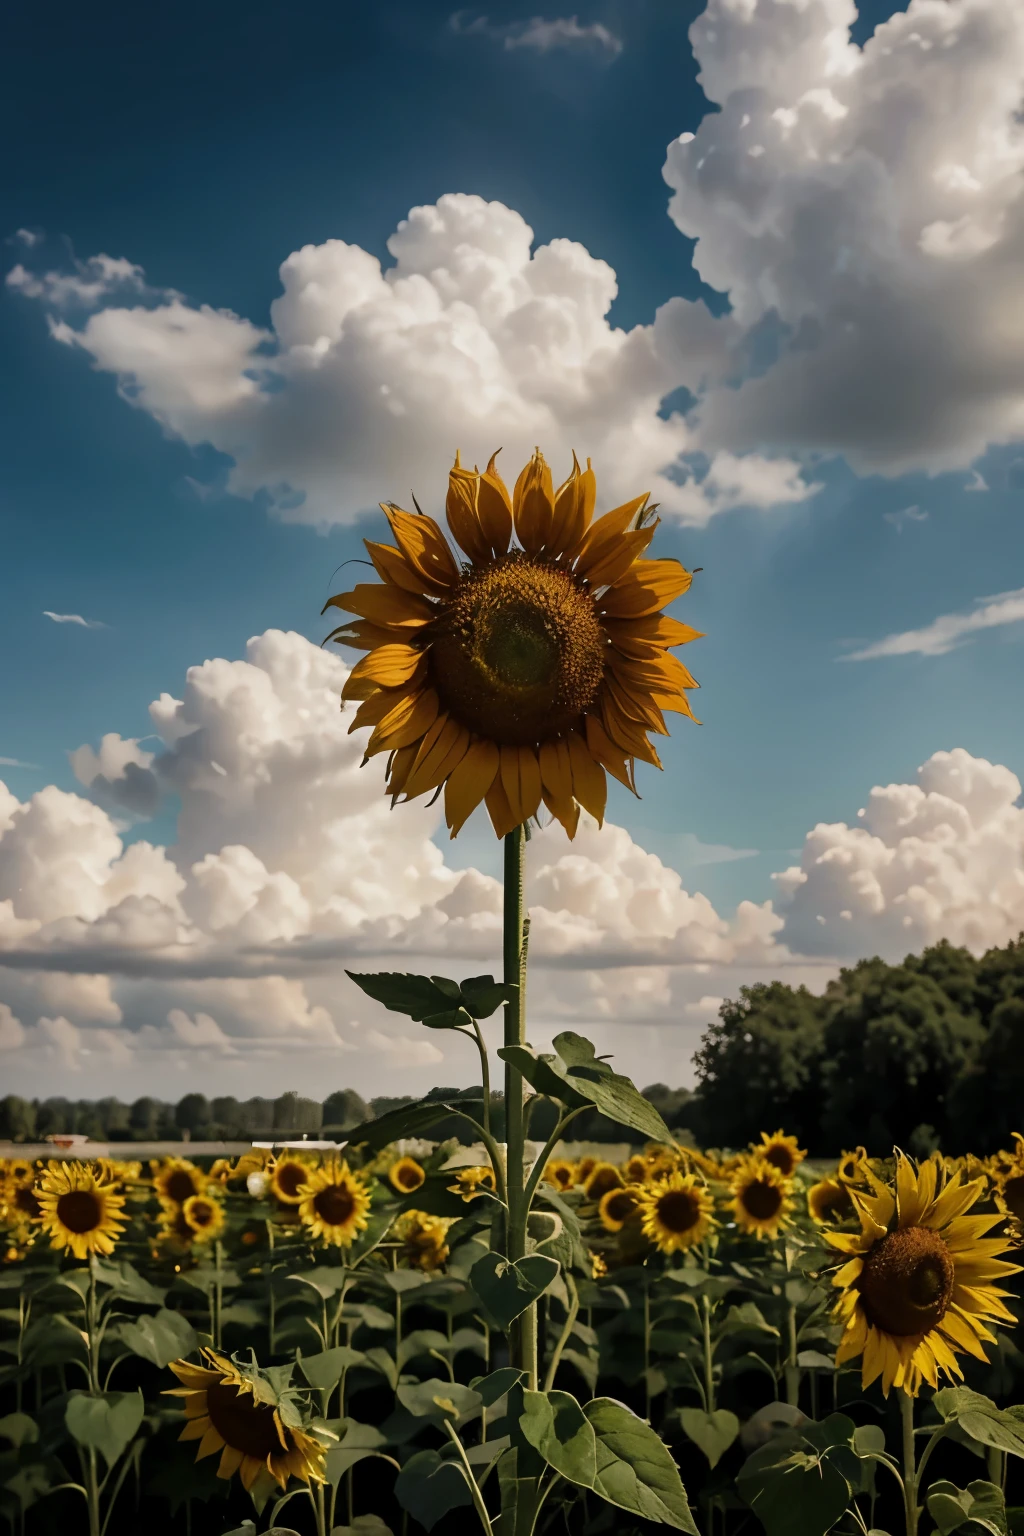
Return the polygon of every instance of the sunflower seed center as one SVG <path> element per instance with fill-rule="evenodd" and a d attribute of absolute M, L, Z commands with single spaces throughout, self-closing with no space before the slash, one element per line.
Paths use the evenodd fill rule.
<path fill-rule="evenodd" d="M 691 1192 L 686 1190 L 671 1190 L 660 1196 L 657 1202 L 657 1216 L 664 1227 L 672 1233 L 681 1234 L 690 1230 L 700 1219 L 701 1211 L 699 1202 Z"/>
<path fill-rule="evenodd" d="M 1006 1180 L 1002 1190 L 1003 1197 L 1007 1207 L 1013 1215 L 1020 1219 L 1024 1219 L 1024 1175 L 1017 1175 Z"/>
<path fill-rule="evenodd" d="M 314 1196 L 313 1205 L 319 1217 L 328 1226 L 342 1226 L 350 1219 L 355 1208 L 355 1200 L 351 1191 L 343 1185 L 329 1185 Z"/>
<path fill-rule="evenodd" d="M 778 1214 L 783 1200 L 783 1193 L 779 1188 L 765 1180 L 755 1179 L 743 1190 L 742 1201 L 745 1209 L 753 1219 L 761 1221 L 770 1220 Z"/>
<path fill-rule="evenodd" d="M 86 1190 L 74 1190 L 59 1196 L 56 1207 L 57 1217 L 70 1232 L 77 1234 L 84 1234 L 93 1231 L 101 1224 L 103 1217 L 103 1204 L 93 1192 Z"/>
<path fill-rule="evenodd" d="M 185 1169 L 180 1169 L 174 1171 L 167 1180 L 165 1186 L 167 1197 L 180 1204 L 197 1193 L 196 1183 L 191 1172 Z"/>
<path fill-rule="evenodd" d="M 914 1226 L 898 1230 L 881 1239 L 866 1257 L 859 1285 L 868 1321 L 880 1329 L 896 1336 L 911 1336 L 925 1333 L 940 1322 L 948 1309 L 952 1294 L 954 1275 L 953 1260 L 942 1238 L 930 1229 Z"/>
<path fill-rule="evenodd" d="M 242 1393 L 231 1383 L 212 1383 L 206 1390 L 208 1414 L 212 1425 L 227 1445 L 263 1462 L 273 1453 L 282 1453 L 284 1449 L 275 1418 L 275 1409 L 270 1405 L 256 1402 L 251 1393 Z"/>

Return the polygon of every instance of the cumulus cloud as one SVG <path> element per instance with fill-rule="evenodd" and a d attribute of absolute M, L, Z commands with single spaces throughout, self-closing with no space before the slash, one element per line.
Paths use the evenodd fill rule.
<path fill-rule="evenodd" d="M 721 108 L 671 145 L 663 173 L 673 191 L 669 212 L 681 231 L 697 241 L 692 261 L 705 282 L 729 295 L 734 322 L 775 350 L 767 366 L 732 389 L 713 389 L 700 404 L 700 429 L 707 448 L 843 453 L 855 469 L 891 474 L 964 468 L 991 443 L 1015 440 L 1024 431 L 1024 367 L 1021 362 L 1020 317 L 1024 310 L 1024 127 L 1019 113 L 1024 83 L 1024 9 L 1001 0 L 915 0 L 878 28 L 862 50 L 849 40 L 855 0 L 711 0 L 689 31 L 706 96 Z"/>
<path fill-rule="evenodd" d="M 28 297 L 40 299 L 57 310 L 73 307 L 91 307 L 116 295 L 146 292 L 146 285 L 142 268 L 123 258 L 115 258 L 102 253 L 82 261 L 75 261 L 72 270 L 61 273 L 54 271 L 38 274 L 31 272 L 19 263 L 7 275 L 5 281 L 8 287 Z M 35 237 L 23 242 L 31 248 L 36 242 Z M 29 231 L 19 231 L 19 235 L 27 235 Z"/>
<path fill-rule="evenodd" d="M 800 953 L 857 956 L 878 953 L 893 959 L 944 938 L 977 951 L 1015 939 L 1024 928 L 1024 810 L 1020 809 L 1021 781 L 1009 769 L 959 749 L 934 753 L 918 770 L 915 783 L 874 788 L 855 825 L 819 823 L 806 837 L 800 863 L 775 876 L 784 923 L 781 938 Z"/>
<path fill-rule="evenodd" d="M 451 29 L 460 35 L 483 36 L 499 43 L 506 50 L 525 49 L 544 54 L 553 50 L 578 49 L 602 51 L 614 57 L 622 52 L 622 40 L 601 23 L 580 23 L 577 16 L 546 19 L 537 16 L 525 21 L 502 24 L 493 23 L 487 16 L 471 17 L 470 12 L 460 11 L 451 15 L 449 23 Z"/>
<path fill-rule="evenodd" d="M 572 449 L 594 457 L 602 496 L 612 505 L 648 488 L 665 513 L 697 525 L 730 508 L 800 501 L 816 493 L 791 460 L 727 451 L 693 460 L 703 445 L 688 417 L 661 404 L 683 385 L 694 392 L 731 374 L 737 333 L 729 317 L 715 321 L 703 304 L 674 299 L 650 324 L 623 330 L 607 319 L 618 287 L 614 270 L 573 240 L 555 239 L 534 249 L 532 229 L 516 211 L 473 195 L 451 194 L 411 211 L 386 243 L 394 264 L 385 269 L 368 251 L 336 239 L 294 251 L 279 268 L 283 293 L 271 304 L 270 327 L 172 295 L 129 306 L 104 298 L 81 325 L 52 320 L 56 339 L 87 351 L 98 368 L 117 375 L 123 396 L 188 444 L 210 443 L 233 461 L 227 489 L 242 496 L 264 495 L 284 518 L 323 525 L 353 519 L 382 499 L 439 495 L 455 448 L 481 463 L 501 444 L 506 473 L 514 473 L 539 442 L 558 470 L 568 469 Z M 14 286 L 45 303 L 59 278 L 53 274 Z"/>
<path fill-rule="evenodd" d="M 44 610 L 43 615 L 55 623 L 60 624 L 69 624 L 86 628 L 102 628 L 106 627 L 101 621 L 89 620 L 78 614 L 61 614 L 48 610 Z"/>
<path fill-rule="evenodd" d="M 933 656 L 944 655 L 980 632 L 1017 623 L 1024 620 L 1024 588 L 976 600 L 973 610 L 940 616 L 924 627 L 891 635 L 838 659 L 845 661 L 861 661 L 893 656 L 916 654 Z"/>

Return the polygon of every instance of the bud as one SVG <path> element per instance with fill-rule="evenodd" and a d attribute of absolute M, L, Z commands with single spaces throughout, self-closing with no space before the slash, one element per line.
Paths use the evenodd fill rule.
<path fill-rule="evenodd" d="M 269 1182 L 265 1173 L 257 1171 L 249 1174 L 246 1181 L 248 1192 L 254 1199 L 260 1199 L 265 1195 Z"/>

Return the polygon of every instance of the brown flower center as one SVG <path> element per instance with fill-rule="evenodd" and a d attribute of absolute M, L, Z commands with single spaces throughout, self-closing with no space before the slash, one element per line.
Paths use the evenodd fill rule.
<path fill-rule="evenodd" d="M 796 1166 L 796 1161 L 790 1148 L 782 1144 L 774 1144 L 764 1150 L 763 1154 L 764 1160 L 778 1168 L 783 1175 L 788 1177 L 793 1173 Z"/>
<path fill-rule="evenodd" d="M 775 1185 L 765 1180 L 755 1179 L 748 1184 L 741 1194 L 742 1205 L 752 1219 L 759 1221 L 771 1221 L 779 1212 L 783 1202 L 783 1192 Z"/>
<path fill-rule="evenodd" d="M 416 1163 L 408 1162 L 399 1165 L 396 1171 L 397 1180 L 403 1189 L 410 1190 L 416 1190 L 424 1181 L 424 1172 Z"/>
<path fill-rule="evenodd" d="M 853 1206 L 848 1191 L 845 1186 L 836 1181 L 828 1180 L 811 1191 L 811 1202 L 814 1215 L 820 1220 L 843 1219 L 853 1214 Z"/>
<path fill-rule="evenodd" d="M 560 1167 L 553 1170 L 553 1177 L 555 1182 L 559 1187 L 566 1188 L 571 1187 L 574 1177 L 573 1170 L 570 1168 Z"/>
<path fill-rule="evenodd" d="M 59 1196 L 56 1207 L 57 1217 L 70 1232 L 77 1234 L 85 1234 L 93 1231 L 103 1222 L 103 1202 L 90 1190 L 74 1190 Z"/>
<path fill-rule="evenodd" d="M 277 1425 L 274 1406 L 256 1402 L 252 1394 L 241 1391 L 230 1383 L 215 1383 L 206 1389 L 208 1414 L 212 1425 L 227 1445 L 263 1462 L 273 1453 L 281 1454 L 287 1449 Z"/>
<path fill-rule="evenodd" d="M 607 641 L 591 598 L 571 572 L 515 551 L 489 567 L 468 570 L 431 627 L 430 675 L 443 704 L 463 725 L 498 743 L 522 745 L 550 738 L 574 726 L 596 698 L 603 678 Z"/>
<path fill-rule="evenodd" d="M 204 1227 L 209 1225 L 214 1221 L 216 1212 L 212 1202 L 197 1198 L 190 1204 L 187 1218 L 189 1223 L 194 1227 Z"/>
<path fill-rule="evenodd" d="M 603 1207 L 605 1215 L 611 1220 L 620 1223 L 625 1223 L 633 1213 L 636 1208 L 636 1200 L 632 1193 L 626 1190 L 620 1190 L 610 1194 Z"/>
<path fill-rule="evenodd" d="M 622 1181 L 617 1169 L 610 1166 L 606 1168 L 597 1167 L 589 1179 L 586 1188 L 586 1192 L 589 1198 L 596 1201 L 611 1190 L 621 1187 Z"/>
<path fill-rule="evenodd" d="M 285 1198 L 294 1199 L 301 1185 L 306 1182 L 310 1171 L 302 1164 L 291 1162 L 279 1164 L 275 1174 L 275 1186 L 279 1194 Z"/>
<path fill-rule="evenodd" d="M 32 1219 L 39 1219 L 42 1215 L 42 1208 L 33 1190 L 29 1186 L 18 1187 L 15 1193 L 14 1202 L 17 1208 Z"/>
<path fill-rule="evenodd" d="M 698 1224 L 701 1215 L 700 1204 L 695 1194 L 689 1190 L 670 1190 L 659 1197 L 657 1204 L 658 1217 L 664 1227 L 669 1231 L 676 1234 L 685 1233 Z"/>
<path fill-rule="evenodd" d="M 320 1218 L 327 1226 L 342 1226 L 349 1221 L 355 1209 L 356 1203 L 353 1192 L 346 1185 L 332 1184 L 321 1190 L 314 1196 L 313 1207 Z"/>
<path fill-rule="evenodd" d="M 180 1204 L 197 1193 L 196 1182 L 191 1171 L 184 1169 L 176 1169 L 166 1181 L 165 1186 L 167 1197 Z"/>
<path fill-rule="evenodd" d="M 1002 1190 L 1003 1198 L 1009 1211 L 1019 1219 L 1024 1219 L 1024 1175 L 1017 1175 L 1007 1180 Z"/>
<path fill-rule="evenodd" d="M 911 1336 L 925 1333 L 940 1322 L 949 1307 L 954 1281 L 954 1264 L 948 1248 L 937 1233 L 927 1228 L 913 1226 L 890 1233 L 874 1246 L 865 1259 L 859 1287 L 868 1321 L 883 1331 L 896 1336 Z"/>

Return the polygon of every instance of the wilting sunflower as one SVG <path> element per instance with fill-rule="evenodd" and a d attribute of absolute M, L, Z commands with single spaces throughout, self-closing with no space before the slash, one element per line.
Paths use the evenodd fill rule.
<path fill-rule="evenodd" d="M 542 801 L 573 837 L 581 806 L 602 822 L 609 772 L 633 791 L 635 759 L 661 766 L 647 733 L 667 734 L 663 710 L 692 716 L 686 693 L 698 684 L 670 650 L 699 634 L 661 611 L 690 588 L 691 576 L 675 559 L 643 560 L 656 526 L 645 494 L 593 521 L 596 478 L 577 464 L 558 491 L 539 449 L 519 475 L 511 498 L 492 460 L 483 474 L 463 468 L 457 454 L 445 503 L 449 530 L 468 558 L 460 564 L 438 522 L 382 503 L 396 544 L 365 543 L 382 584 L 363 584 L 331 598 L 327 604 L 357 616 L 327 638 L 366 651 L 344 686 L 343 699 L 362 700 L 351 727 L 373 726 L 365 756 L 386 752 L 388 791 L 407 800 L 444 787 L 446 820 L 453 838 L 479 803 L 485 802 L 498 837 L 535 815 Z"/>
<path fill-rule="evenodd" d="M 588 1200 L 598 1201 L 611 1190 L 623 1188 L 623 1180 L 618 1168 L 612 1163 L 600 1161 L 595 1163 L 585 1182 L 585 1193 Z"/>
<path fill-rule="evenodd" d="M 159 1163 L 155 1162 L 151 1164 L 154 1185 L 158 1195 L 182 1206 L 187 1199 L 204 1192 L 208 1177 L 194 1164 L 186 1159 L 170 1157 Z"/>
<path fill-rule="evenodd" d="M 207 1195 L 197 1195 L 189 1198 L 181 1209 L 185 1224 L 192 1230 L 194 1242 L 208 1242 L 219 1236 L 224 1229 L 226 1220 L 223 1207 L 219 1201 Z"/>
<path fill-rule="evenodd" d="M 637 1209 L 639 1191 L 637 1187 L 612 1188 L 603 1195 L 599 1203 L 598 1214 L 602 1225 L 608 1232 L 619 1233 Z"/>
<path fill-rule="evenodd" d="M 806 1151 L 799 1148 L 797 1138 L 793 1136 L 786 1136 L 781 1129 L 771 1135 L 762 1131 L 762 1142 L 753 1146 L 752 1150 L 756 1156 L 760 1157 L 777 1167 L 784 1177 L 790 1178 L 806 1156 Z"/>
<path fill-rule="evenodd" d="M 306 1185 L 316 1166 L 316 1159 L 308 1154 L 286 1152 L 274 1160 L 270 1173 L 269 1188 L 280 1204 L 295 1207 L 299 1206 L 304 1197 Z"/>
<path fill-rule="evenodd" d="M 445 1238 L 450 1221 L 418 1210 L 411 1210 L 404 1213 L 394 1223 L 391 1235 L 402 1244 L 401 1260 L 410 1267 L 431 1273 L 442 1267 L 449 1253 Z"/>
<path fill-rule="evenodd" d="M 742 1231 L 759 1239 L 774 1239 L 782 1227 L 789 1224 L 793 1207 L 792 1184 L 775 1165 L 755 1155 L 742 1163 L 737 1170 L 729 1187 L 733 1198 L 729 1204 L 738 1228 Z"/>
<path fill-rule="evenodd" d="M 820 1225 L 847 1220 L 853 1217 L 855 1213 L 848 1186 L 834 1178 L 823 1178 L 808 1188 L 807 1193 L 808 1211 L 814 1223 Z"/>
<path fill-rule="evenodd" d="M 413 1192 L 422 1186 L 426 1177 L 425 1171 L 420 1163 L 412 1156 L 403 1156 L 393 1163 L 388 1172 L 388 1178 L 394 1189 L 400 1193 L 405 1194 Z"/>
<path fill-rule="evenodd" d="M 965 1184 L 957 1173 L 941 1187 L 937 1165 L 929 1159 L 917 1168 L 902 1154 L 897 1156 L 893 1187 L 871 1175 L 869 1191 L 850 1191 L 862 1225 L 859 1233 L 826 1232 L 826 1240 L 849 1259 L 833 1276 L 833 1285 L 841 1290 L 834 1314 L 845 1326 L 836 1357 L 837 1365 L 862 1355 L 862 1383 L 865 1388 L 880 1375 L 884 1395 L 894 1386 L 914 1396 L 924 1381 L 936 1388 L 940 1373 L 951 1379 L 963 1376 L 956 1354 L 964 1352 L 986 1361 L 983 1343 L 996 1341 L 987 1323 L 1017 1321 L 999 1298 L 1011 1294 L 994 1283 L 1021 1270 L 998 1257 L 1009 1248 L 1005 1237 L 985 1237 L 1002 1220 L 998 1214 L 966 1216 L 985 1190 L 981 1181 Z"/>
<path fill-rule="evenodd" d="M 299 1216 L 313 1238 L 321 1238 L 324 1243 L 344 1247 L 351 1246 L 357 1235 L 367 1227 L 371 1200 L 370 1193 L 363 1181 L 352 1174 L 346 1161 L 331 1158 L 319 1168 L 311 1172 L 303 1188 Z"/>
<path fill-rule="evenodd" d="M 704 1239 L 714 1227 L 714 1200 L 704 1184 L 696 1175 L 674 1172 L 640 1192 L 638 1208 L 644 1233 L 664 1254 L 689 1249 Z"/>
<path fill-rule="evenodd" d="M 839 1158 L 837 1166 L 837 1177 L 844 1183 L 855 1184 L 864 1182 L 864 1171 L 868 1163 L 867 1153 L 864 1147 L 859 1146 L 852 1151 L 844 1151 Z"/>
<path fill-rule="evenodd" d="M 125 1227 L 119 1215 L 125 1201 L 112 1184 L 100 1182 L 93 1166 L 52 1163 L 43 1175 L 37 1190 L 38 1201 L 41 1209 L 41 1226 L 51 1239 L 51 1246 L 72 1252 L 77 1259 L 84 1260 L 92 1253 L 110 1254 Z"/>
<path fill-rule="evenodd" d="M 291 1475 L 306 1483 L 325 1481 L 323 1446 L 296 1425 L 285 1422 L 290 1404 L 263 1400 L 258 1395 L 266 1383 L 243 1375 L 230 1360 L 208 1348 L 200 1352 L 209 1365 L 195 1365 L 181 1359 L 169 1366 L 184 1386 L 166 1393 L 183 1398 L 187 1422 L 178 1440 L 200 1440 L 196 1460 L 221 1451 L 217 1477 L 229 1480 L 237 1470 L 244 1488 L 249 1490 L 265 1470 L 283 1490 Z"/>
<path fill-rule="evenodd" d="M 458 1194 L 465 1203 L 481 1196 L 484 1190 L 494 1193 L 496 1185 L 492 1168 L 487 1166 L 460 1167 L 454 1171 L 455 1182 L 447 1187 L 449 1192 Z"/>
<path fill-rule="evenodd" d="M 558 1190 L 565 1191 L 571 1190 L 575 1185 L 577 1174 L 576 1164 L 571 1161 L 564 1159 L 550 1159 L 544 1170 L 544 1180 Z"/>

